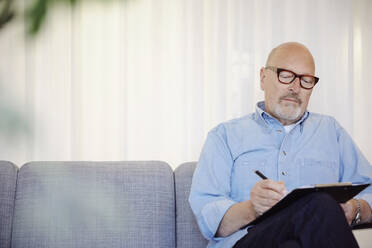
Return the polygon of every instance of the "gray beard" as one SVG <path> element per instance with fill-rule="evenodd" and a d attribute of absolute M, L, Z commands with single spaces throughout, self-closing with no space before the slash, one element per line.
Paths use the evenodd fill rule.
<path fill-rule="evenodd" d="M 299 107 L 291 107 L 293 106 L 282 107 L 281 104 L 276 104 L 274 109 L 274 113 L 277 117 L 281 119 L 290 121 L 294 121 L 300 118 L 302 113 L 301 108 Z"/>

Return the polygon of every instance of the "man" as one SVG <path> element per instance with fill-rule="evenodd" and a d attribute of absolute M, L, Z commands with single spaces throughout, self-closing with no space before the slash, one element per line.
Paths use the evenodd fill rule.
<path fill-rule="evenodd" d="M 303 185 L 338 182 L 371 183 L 372 168 L 343 128 L 331 117 L 308 112 L 307 107 L 312 91 L 319 79 L 315 76 L 315 67 L 312 55 L 304 45 L 292 42 L 282 44 L 272 50 L 267 60 L 266 66 L 260 70 L 260 85 L 266 100 L 257 104 L 255 113 L 221 124 L 209 132 L 193 177 L 189 201 L 203 235 L 210 240 L 209 247 L 282 247 L 358 247 L 349 225 L 371 222 L 372 187 L 367 188 L 355 198 L 343 204 L 337 204 L 329 195 L 313 194 L 303 198 L 271 217 L 247 229 L 240 229 L 276 204 L 287 192 Z M 263 180 L 253 172 L 257 169 L 270 179 Z"/>

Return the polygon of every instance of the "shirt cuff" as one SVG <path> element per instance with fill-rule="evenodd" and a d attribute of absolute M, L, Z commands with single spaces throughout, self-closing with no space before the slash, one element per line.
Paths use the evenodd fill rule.
<path fill-rule="evenodd" d="M 202 210 L 201 212 L 202 218 L 201 218 L 203 223 L 202 224 L 204 227 L 205 232 L 209 239 L 211 239 L 218 240 L 219 238 L 214 237 L 216 233 L 222 219 L 228 209 L 233 205 L 238 203 L 230 199 L 222 199 L 224 200 L 220 200 L 208 203 Z"/>

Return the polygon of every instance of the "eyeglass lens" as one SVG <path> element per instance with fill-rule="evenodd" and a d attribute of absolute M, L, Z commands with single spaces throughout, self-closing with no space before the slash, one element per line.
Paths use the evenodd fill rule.
<path fill-rule="evenodd" d="M 296 76 L 295 74 L 289 71 L 281 71 L 279 74 L 279 80 L 283 83 L 290 83 L 294 81 Z M 303 88 L 311 88 L 314 86 L 315 82 L 315 78 L 310 76 L 301 76 L 300 78 L 300 82 Z"/>

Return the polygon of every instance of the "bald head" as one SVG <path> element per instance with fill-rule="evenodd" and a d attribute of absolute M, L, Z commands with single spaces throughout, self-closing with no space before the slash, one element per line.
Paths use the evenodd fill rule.
<path fill-rule="evenodd" d="M 265 94 L 265 110 L 284 125 L 292 124 L 299 120 L 306 110 L 313 88 L 307 89 L 302 87 L 301 84 L 300 77 L 295 77 L 293 81 L 289 83 L 284 83 L 280 81 L 278 71 L 272 70 L 272 68 L 278 68 L 288 72 L 281 75 L 284 79 L 291 71 L 297 75 L 310 75 L 314 76 L 315 70 L 314 60 L 309 50 L 302 44 L 294 42 L 288 42 L 280 45 L 272 50 L 267 59 L 266 67 L 262 67 L 260 71 L 260 85 Z"/>
<path fill-rule="evenodd" d="M 307 47 L 300 43 L 294 42 L 288 42 L 280 45 L 274 48 L 270 53 L 268 57 L 266 62 L 266 66 L 283 66 L 294 65 L 300 61 L 307 64 L 311 69 L 311 73 L 315 73 L 315 65 L 313 57 Z M 283 65 L 284 62 L 287 65 Z"/>

